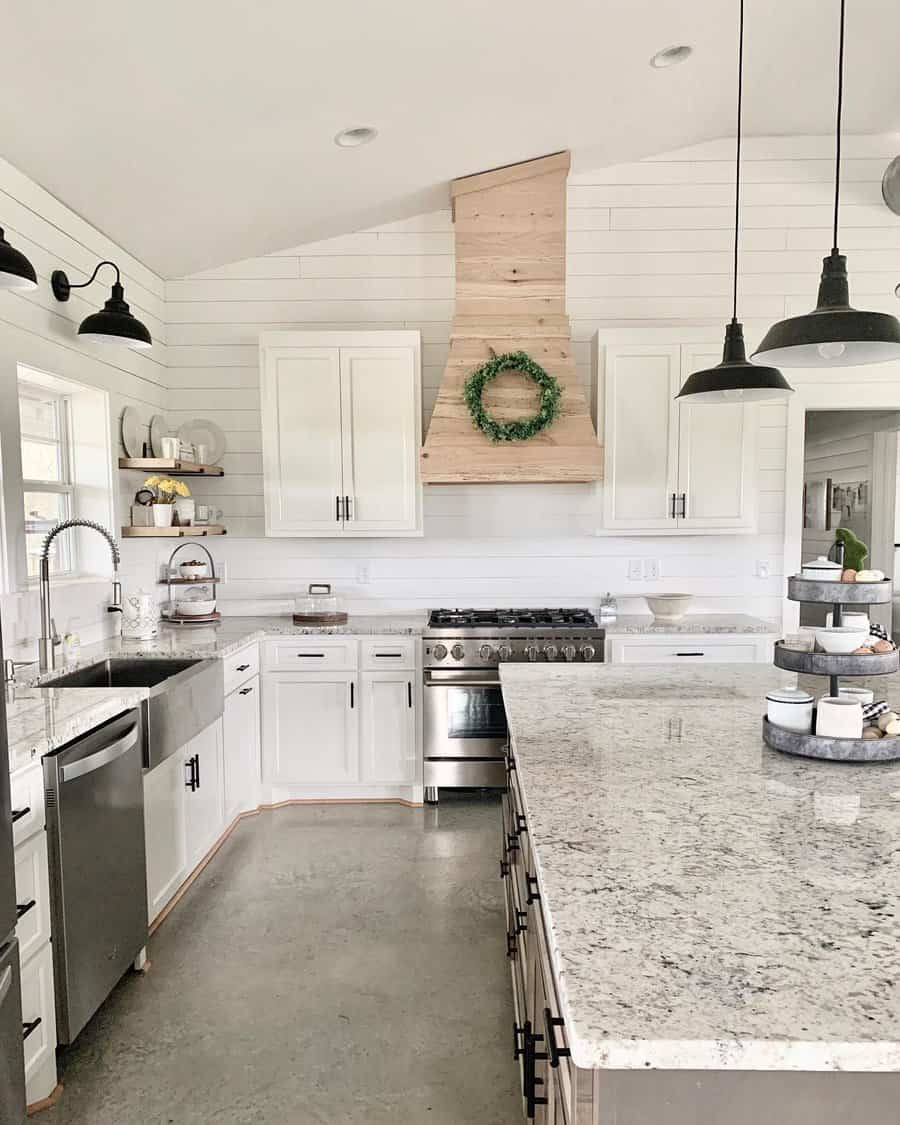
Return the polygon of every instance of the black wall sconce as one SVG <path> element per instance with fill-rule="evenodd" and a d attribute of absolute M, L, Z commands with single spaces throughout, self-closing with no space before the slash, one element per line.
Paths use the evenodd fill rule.
<path fill-rule="evenodd" d="M 95 279 L 102 266 L 112 266 L 116 272 L 116 280 L 112 285 L 110 298 L 106 301 L 103 310 L 89 315 L 79 324 L 78 335 L 100 343 L 126 346 L 135 349 L 149 349 L 152 345 L 152 338 L 146 326 L 131 314 L 129 306 L 124 299 L 124 291 L 121 281 L 119 268 L 112 261 L 101 261 L 87 282 L 72 285 L 64 271 L 56 270 L 51 274 L 51 287 L 57 300 L 64 302 L 68 300 L 71 290 L 89 286 Z"/>
<path fill-rule="evenodd" d="M 31 263 L 24 254 L 17 250 L 6 241 L 3 229 L 0 227 L 0 289 L 27 291 L 36 289 L 38 285 L 36 273 Z"/>

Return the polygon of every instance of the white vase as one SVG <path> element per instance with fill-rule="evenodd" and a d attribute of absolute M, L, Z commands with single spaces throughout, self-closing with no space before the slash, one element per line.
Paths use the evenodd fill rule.
<path fill-rule="evenodd" d="M 127 596 L 123 602 L 122 625 L 122 638 L 145 639 L 153 637 L 157 634 L 159 613 L 157 604 L 153 596 L 140 589 L 137 594 Z"/>
<path fill-rule="evenodd" d="M 154 526 L 160 528 L 171 527 L 174 508 L 174 504 L 163 504 L 157 503 L 152 506 Z"/>
<path fill-rule="evenodd" d="M 193 498 L 177 497 L 174 502 L 174 507 L 178 514 L 180 524 L 183 526 L 189 526 L 194 522 L 195 514 L 195 502 Z"/>

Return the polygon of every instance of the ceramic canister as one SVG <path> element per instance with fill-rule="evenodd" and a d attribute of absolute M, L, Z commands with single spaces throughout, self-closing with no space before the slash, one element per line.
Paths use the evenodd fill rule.
<path fill-rule="evenodd" d="M 135 594 L 123 598 L 122 637 L 133 639 L 146 639 L 155 636 L 158 630 L 159 613 L 158 606 L 152 594 L 140 590 Z"/>
<path fill-rule="evenodd" d="M 863 723 L 862 706 L 859 701 L 842 696 L 840 697 L 821 697 L 818 702 L 816 717 L 816 734 L 827 737 L 857 739 L 862 737 Z"/>
<path fill-rule="evenodd" d="M 800 733 L 809 734 L 812 729 L 814 699 L 810 693 L 799 689 L 781 689 L 770 691 L 767 695 L 767 719 L 774 725 Z"/>

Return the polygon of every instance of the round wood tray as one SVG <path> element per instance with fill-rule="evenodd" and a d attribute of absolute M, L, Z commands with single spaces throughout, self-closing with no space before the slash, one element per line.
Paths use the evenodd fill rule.
<path fill-rule="evenodd" d="M 300 626 L 335 626 L 347 624 L 348 618 L 348 614 L 345 612 L 337 612 L 333 613 L 311 614 L 293 614 L 293 624 Z"/>
<path fill-rule="evenodd" d="M 199 625 L 217 622 L 221 619 L 221 613 L 215 610 L 212 614 L 202 615 L 194 615 L 166 614 L 162 616 L 162 620 L 166 622 L 181 625 Z"/>
<path fill-rule="evenodd" d="M 772 724 L 763 716 L 763 738 L 767 745 L 774 749 L 791 755 L 830 761 L 859 763 L 900 761 L 900 738 L 864 739 L 844 739 L 802 734 Z"/>
<path fill-rule="evenodd" d="M 793 601 L 822 604 L 857 605 L 866 604 L 885 604 L 891 602 L 893 594 L 893 581 L 887 578 L 880 582 L 852 583 L 803 578 L 795 576 L 788 578 L 788 598 Z"/>
<path fill-rule="evenodd" d="M 900 651 L 896 650 L 890 653 L 865 655 L 844 655 L 813 652 L 804 652 L 784 648 L 781 642 L 776 642 L 774 649 L 774 663 L 776 667 L 790 671 L 814 675 L 861 676 L 891 674 L 900 670 Z"/>

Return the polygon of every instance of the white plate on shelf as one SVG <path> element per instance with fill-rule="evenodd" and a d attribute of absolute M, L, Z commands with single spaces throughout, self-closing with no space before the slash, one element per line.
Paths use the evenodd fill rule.
<path fill-rule="evenodd" d="M 150 421 L 150 438 L 151 450 L 154 457 L 159 458 L 163 457 L 162 446 L 162 438 L 170 435 L 172 431 L 166 418 L 160 414 L 154 414 Z"/>
<path fill-rule="evenodd" d="M 126 405 L 123 410 L 121 418 L 121 439 L 127 458 L 139 458 L 143 456 L 143 447 L 146 436 L 146 426 L 142 424 L 140 416 L 135 408 Z"/>
<path fill-rule="evenodd" d="M 218 425 L 211 421 L 203 419 L 193 419 L 179 427 L 177 434 L 182 441 L 194 445 L 207 445 L 209 452 L 208 463 L 215 465 L 219 463 L 225 451 L 226 443 L 225 434 Z"/>

